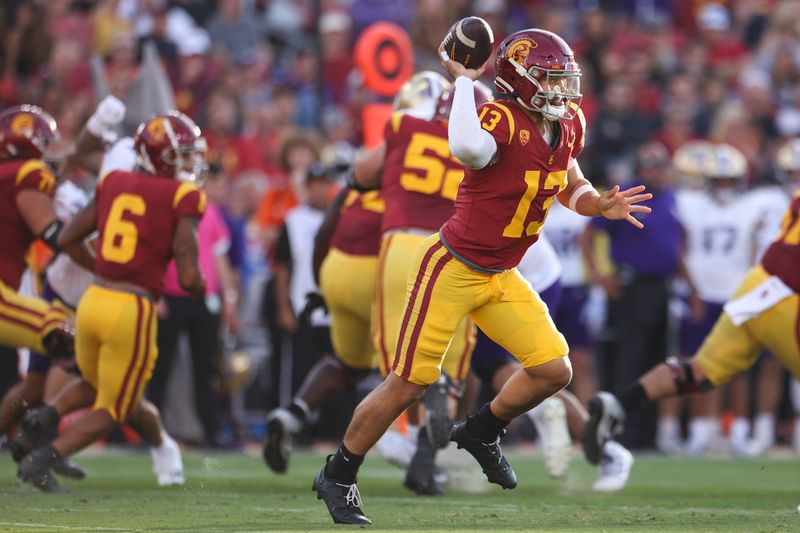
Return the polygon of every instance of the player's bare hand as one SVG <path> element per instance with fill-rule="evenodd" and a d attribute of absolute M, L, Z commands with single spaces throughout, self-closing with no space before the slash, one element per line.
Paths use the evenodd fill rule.
<path fill-rule="evenodd" d="M 593 282 L 604 290 L 609 299 L 613 300 L 617 300 L 620 298 L 619 285 L 616 276 L 612 274 L 606 275 L 599 276 L 593 279 Z"/>
<path fill-rule="evenodd" d="M 471 69 L 449 58 L 445 49 L 444 42 L 442 42 L 438 48 L 438 52 L 443 66 L 453 79 L 455 79 L 461 76 L 465 76 L 474 81 L 479 79 L 483 74 L 486 68 L 486 63 L 477 69 Z"/>
<path fill-rule="evenodd" d="M 645 190 L 645 186 L 641 185 L 622 191 L 618 185 L 602 194 L 598 200 L 598 205 L 600 213 L 603 217 L 613 220 L 625 220 L 641 230 L 644 226 L 640 221 L 633 217 L 633 213 L 650 213 L 652 208 L 642 205 L 636 205 L 653 198 L 652 193 L 643 193 Z"/>
<path fill-rule="evenodd" d="M 705 317 L 706 313 L 706 305 L 696 292 L 693 292 L 689 297 L 690 314 L 690 318 L 693 322 L 698 323 L 702 321 Z"/>

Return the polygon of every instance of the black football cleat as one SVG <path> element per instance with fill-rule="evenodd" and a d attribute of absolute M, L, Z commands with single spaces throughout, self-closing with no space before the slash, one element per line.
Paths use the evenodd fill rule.
<path fill-rule="evenodd" d="M 278 408 L 269 413 L 266 420 L 267 432 L 267 437 L 263 447 L 262 456 L 270 469 L 279 474 L 284 474 L 287 470 L 292 451 L 293 436 L 302 429 L 300 422 L 286 408 Z"/>
<path fill-rule="evenodd" d="M 505 458 L 499 445 L 500 436 L 506 435 L 504 429 L 494 442 L 486 443 L 480 439 L 472 437 L 466 430 L 466 419 L 454 424 L 451 434 L 450 440 L 456 443 L 459 449 L 464 449 L 468 452 L 477 460 L 490 483 L 495 483 L 506 489 L 514 489 L 517 485 L 517 477 Z"/>
<path fill-rule="evenodd" d="M 338 524 L 363 525 L 372 525 L 371 521 L 366 517 L 361 509 L 362 502 L 356 483 L 350 484 L 341 483 L 327 477 L 325 473 L 325 467 L 323 467 L 314 480 L 312 488 L 317 494 L 317 498 L 324 501 L 334 522 Z M 329 455 L 327 459 L 328 463 L 334 455 Z"/>
<path fill-rule="evenodd" d="M 31 484 L 36 488 L 44 492 L 67 492 L 67 489 L 61 487 L 55 477 L 50 470 L 53 463 L 63 459 L 51 445 L 47 445 L 36 449 L 20 461 L 17 474 L 20 479 Z"/>
<path fill-rule="evenodd" d="M 66 458 L 61 457 L 52 463 L 52 471 L 61 476 L 78 480 L 85 478 L 86 474 L 82 467 Z"/>
<path fill-rule="evenodd" d="M 582 436 L 582 446 L 587 461 L 597 466 L 602 458 L 604 446 L 608 440 L 612 439 L 613 435 L 621 433 L 624 426 L 625 412 L 617 399 L 613 394 L 606 392 L 599 392 L 589 402 L 588 409 L 590 417 Z"/>
<path fill-rule="evenodd" d="M 425 427 L 431 444 L 437 449 L 445 448 L 449 443 L 451 430 L 454 422 L 449 415 L 448 399 L 449 395 L 449 380 L 443 372 L 439 379 L 427 388 L 422 400 L 427 410 L 427 415 Z"/>
<path fill-rule="evenodd" d="M 443 490 L 437 480 L 438 471 L 435 462 L 436 451 L 428 440 L 428 435 L 422 432 L 418 444 L 417 449 L 407 469 L 404 484 L 407 488 L 413 491 L 418 495 L 423 496 L 438 496 L 443 494 Z"/>
<path fill-rule="evenodd" d="M 48 444 L 54 440 L 58 433 L 59 416 L 52 406 L 46 405 L 31 410 L 25 415 L 20 423 L 17 433 L 9 443 L 14 461 L 18 463 L 35 448 Z"/>

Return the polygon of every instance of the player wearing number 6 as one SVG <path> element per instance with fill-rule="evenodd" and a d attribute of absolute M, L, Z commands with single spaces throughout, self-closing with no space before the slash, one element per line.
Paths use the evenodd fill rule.
<path fill-rule="evenodd" d="M 643 227 L 631 214 L 651 210 L 637 204 L 652 197 L 640 187 L 621 192 L 617 186 L 600 196 L 583 176 L 575 159 L 583 148 L 584 122 L 578 105 L 580 72 L 570 48 L 558 35 L 534 28 L 512 34 L 498 47 L 495 84 L 509 98 L 475 109 L 471 82 L 480 76 L 484 68 L 473 70 L 446 58 L 442 63 L 455 80 L 455 96 L 448 126 L 450 151 L 467 167 L 455 204 L 455 214 L 418 251 L 409 277 L 407 301 L 394 360 L 394 372 L 358 406 L 341 447 L 316 478 L 314 486 L 336 522 L 366 524 L 354 478 L 364 455 L 398 414 L 421 396 L 427 386 L 438 378 L 440 360 L 459 321 L 469 315 L 485 333 L 521 361 L 523 367 L 513 375 L 491 403 L 454 427 L 450 438 L 477 458 L 490 482 L 512 489 L 518 483 L 497 442 L 508 422 L 568 385 L 571 375 L 567 344 L 552 322 L 542 301 L 514 268 L 525 252 L 536 240 L 548 210 L 555 198 L 582 215 L 627 220 L 638 227 Z"/>
<path fill-rule="evenodd" d="M 155 302 L 162 292 L 164 275 L 170 258 L 175 257 L 180 285 L 189 293 L 201 297 L 205 286 L 197 257 L 197 225 L 204 212 L 206 201 L 204 194 L 195 183 L 203 168 L 205 144 L 198 127 L 184 114 L 171 112 L 153 118 L 139 126 L 134 141 L 137 171 L 113 170 L 101 176 L 93 200 L 74 217 L 59 235 L 58 243 L 74 260 L 95 273 L 95 280 L 78 303 L 76 321 L 76 357 L 83 379 L 81 386 L 93 389 L 97 395 L 92 410 L 71 425 L 49 445 L 37 448 L 20 463 L 19 476 L 43 490 L 56 490 L 58 486 L 50 472 L 50 466 L 59 459 L 75 453 L 107 433 L 116 422 L 124 421 L 138 404 L 157 358 Z M 94 258 L 84 244 L 84 238 L 99 229 L 99 242 Z"/>

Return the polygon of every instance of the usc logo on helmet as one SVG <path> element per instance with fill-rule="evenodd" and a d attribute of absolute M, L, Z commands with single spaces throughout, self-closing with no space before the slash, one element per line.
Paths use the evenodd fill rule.
<path fill-rule="evenodd" d="M 147 133 L 149 134 L 154 142 L 161 142 L 166 136 L 166 129 L 164 123 L 165 119 L 159 117 L 150 121 L 147 125 L 146 128 Z"/>
<path fill-rule="evenodd" d="M 14 133 L 25 136 L 29 136 L 33 134 L 34 128 L 34 116 L 28 113 L 21 113 L 13 118 L 10 127 Z"/>
<path fill-rule="evenodd" d="M 530 50 L 538 47 L 538 43 L 532 39 L 520 39 L 511 45 L 508 52 L 508 57 L 520 64 L 524 64 L 530 52 Z"/>

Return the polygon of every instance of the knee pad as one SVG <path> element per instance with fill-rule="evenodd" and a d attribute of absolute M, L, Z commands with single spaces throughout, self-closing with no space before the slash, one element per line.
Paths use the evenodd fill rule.
<path fill-rule="evenodd" d="M 708 379 L 698 382 L 695 378 L 693 369 L 690 361 L 673 356 L 668 358 L 666 362 L 671 371 L 673 379 L 679 394 L 688 394 L 710 390 L 713 386 Z"/>

